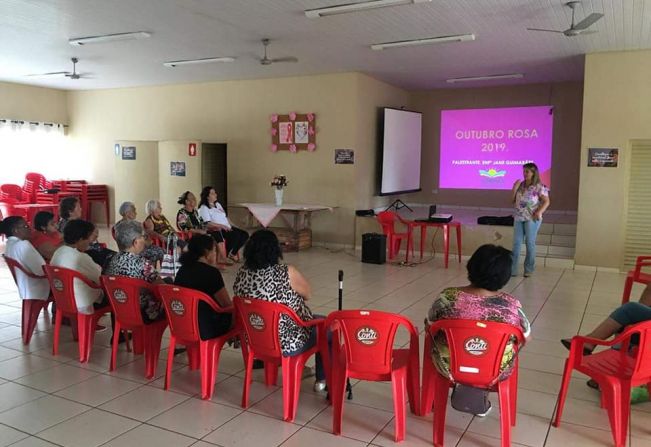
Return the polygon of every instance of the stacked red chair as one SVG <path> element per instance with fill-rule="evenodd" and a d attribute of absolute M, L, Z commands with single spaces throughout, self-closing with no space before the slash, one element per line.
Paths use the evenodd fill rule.
<path fill-rule="evenodd" d="M 419 341 L 417 329 L 406 317 L 386 312 L 367 310 L 344 310 L 331 313 L 326 319 L 325 329 L 332 332 L 332 357 L 329 362 L 331 370 L 331 397 L 333 408 L 333 434 L 340 435 L 342 430 L 343 404 L 347 380 L 350 378 L 373 381 L 392 381 L 395 421 L 395 442 L 404 441 L 406 422 L 406 391 L 409 398 L 410 411 L 415 414 L 420 414 L 419 395 L 420 384 L 419 377 Z M 410 333 L 409 349 L 393 349 L 396 332 L 402 326 Z M 326 346 L 322 345 L 322 352 L 327 352 Z"/>
<path fill-rule="evenodd" d="M 9 198 L 13 203 L 18 203 L 22 204 L 26 203 L 30 203 L 30 197 L 27 193 L 23 191 L 23 188 L 18 185 L 14 184 L 5 184 L 0 186 L 0 201 L 4 201 Z"/>
<path fill-rule="evenodd" d="M 279 365 L 282 369 L 283 407 L 283 420 L 290 422 L 295 419 L 299 398 L 302 373 L 306 361 L 319 350 L 320 341 L 323 337 L 323 329 L 324 319 L 318 319 L 305 322 L 290 308 L 284 305 L 257 299 L 241 297 L 234 297 L 233 301 L 239 318 L 247 336 L 247 346 L 243 351 L 245 355 L 245 376 L 241 406 L 247 409 L 252 378 L 253 359 L 259 359 L 265 363 L 265 381 L 267 386 L 276 385 Z M 315 346 L 298 355 L 292 356 L 283 356 L 278 335 L 279 333 L 278 325 L 281 315 L 285 315 L 292 319 L 297 325 L 304 327 L 313 327 L 317 332 L 317 342 Z"/>
<path fill-rule="evenodd" d="M 26 346 L 30 342 L 38 320 L 41 310 L 47 311 L 47 307 L 50 301 L 51 300 L 32 299 L 26 298 L 22 300 L 22 316 L 21 333 L 23 342 Z M 14 280 L 17 285 L 16 272 L 19 270 L 28 277 L 35 279 L 46 279 L 45 275 L 39 276 L 32 273 L 26 269 L 17 261 L 4 255 L 3 255 Z"/>
<path fill-rule="evenodd" d="M 108 305 L 95 310 L 93 314 L 82 314 L 78 312 L 74 291 L 74 281 L 77 280 L 94 289 L 101 289 L 101 286 L 94 283 L 77 271 L 61 267 L 48 265 L 44 266 L 57 308 L 53 344 L 53 355 L 58 355 L 58 347 L 63 316 L 70 318 L 72 325 L 76 320 L 78 337 L 79 357 L 81 363 L 88 362 L 94 339 L 96 325 L 99 319 L 107 313 L 111 312 L 111 307 Z"/>
<path fill-rule="evenodd" d="M 651 273 L 646 273 L 642 271 L 642 268 L 647 267 L 651 267 L 651 256 L 638 256 L 636 260 L 635 268 L 627 273 L 622 299 L 622 304 L 627 303 L 630 299 L 632 288 L 634 282 L 645 284 L 645 285 L 651 283 Z"/>
<path fill-rule="evenodd" d="M 558 398 L 558 403 L 553 425 L 559 428 L 572 371 L 576 370 L 589 376 L 598 383 L 601 391 L 601 407 L 607 409 L 613 438 L 616 447 L 628 446 L 627 435 L 630 418 L 630 406 L 631 388 L 640 385 L 651 386 L 651 321 L 646 321 L 629 327 L 612 341 L 606 341 L 580 336 L 573 337 L 568 359 L 566 360 L 562 383 Z M 585 343 L 601 346 L 614 347 L 618 349 L 610 349 L 589 355 L 582 355 Z"/>
<path fill-rule="evenodd" d="M 406 252 L 406 260 L 408 260 L 410 250 L 413 257 L 413 239 L 412 235 L 415 224 L 404 220 L 394 212 L 390 211 L 384 211 L 377 214 L 377 219 L 382 228 L 383 233 L 387 236 L 388 257 L 391 261 L 400 251 L 402 240 L 406 240 L 407 245 Z M 396 221 L 406 226 L 406 232 L 396 232 L 395 227 Z"/>
<path fill-rule="evenodd" d="M 134 349 L 138 354 L 141 346 L 145 359 L 145 375 L 146 379 L 152 379 L 155 375 L 161 347 L 162 337 L 168 325 L 166 318 L 145 325 L 142 317 L 140 303 L 140 294 L 142 290 L 147 290 L 157 297 L 157 288 L 143 280 L 118 276 L 102 276 L 101 281 L 112 307 L 115 317 L 115 324 L 114 333 L 127 330 L 132 331 L 134 338 Z M 117 354 L 119 343 L 119 337 L 114 336 L 109 370 L 113 371 L 116 366 Z"/>
<path fill-rule="evenodd" d="M 28 218 L 28 211 L 25 209 L 16 208 L 15 205 L 20 204 L 15 201 L 15 199 L 10 199 L 9 198 L 0 200 L 0 212 L 3 218 L 12 216 L 16 216 L 21 217 L 27 220 Z"/>
<path fill-rule="evenodd" d="M 428 415 L 434 404 L 433 441 L 435 446 L 440 447 L 444 446 L 445 421 L 449 387 L 456 383 L 498 392 L 500 405 L 501 447 L 511 446 L 511 426 L 515 426 L 516 418 L 518 363 L 517 353 L 524 343 L 524 336 L 520 329 L 509 324 L 486 321 L 460 320 L 438 320 L 428 327 L 425 337 L 423 368 L 421 410 L 423 416 Z M 445 334 L 449 348 L 451 378 L 441 375 L 431 361 L 432 339 L 440 330 Z M 515 340 L 515 362 L 510 376 L 500 381 L 502 357 L 508 342 Z"/>
<path fill-rule="evenodd" d="M 240 337 L 241 344 L 244 348 L 244 341 L 241 336 L 241 332 L 237 324 L 227 333 L 219 337 L 207 340 L 201 340 L 198 323 L 198 312 L 199 302 L 203 302 L 210 306 L 213 311 L 220 313 L 233 313 L 233 308 L 220 308 L 211 297 L 197 290 L 171 285 L 158 285 L 158 291 L 164 305 L 171 333 L 168 354 L 164 389 L 168 390 L 170 386 L 174 356 L 174 351 L 177 344 L 186 345 L 191 370 L 201 368 L 201 393 L 202 399 L 210 399 L 214 393 L 215 381 L 218 371 L 219 361 L 222 348 L 227 341 L 235 337 Z"/>

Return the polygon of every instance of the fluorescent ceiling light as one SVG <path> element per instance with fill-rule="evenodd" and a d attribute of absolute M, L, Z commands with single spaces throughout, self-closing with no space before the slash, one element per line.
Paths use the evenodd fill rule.
<path fill-rule="evenodd" d="M 475 41 L 475 34 L 464 34 L 462 35 L 444 36 L 428 38 L 382 43 L 370 45 L 372 50 L 382 50 L 392 48 L 396 48 L 414 46 L 431 44 L 453 42 L 458 42 Z"/>
<path fill-rule="evenodd" d="M 164 62 L 163 65 L 167 67 L 173 68 L 178 66 L 185 65 L 204 64 L 209 63 L 228 62 L 232 62 L 237 59 L 233 57 L 214 57 L 212 58 L 207 58 L 191 60 L 184 60 Z"/>
<path fill-rule="evenodd" d="M 433 0 L 372 0 L 355 3 L 352 3 L 339 5 L 328 7 L 306 10 L 304 12 L 307 18 L 316 18 L 333 15 L 342 14 L 380 8 L 401 5 L 423 3 L 431 2 Z"/>
<path fill-rule="evenodd" d="M 520 73 L 515 73 L 511 74 L 504 74 L 483 76 L 471 77 L 467 77 L 447 79 L 446 82 L 451 84 L 458 83 L 480 81 L 494 80 L 509 79 L 520 79 L 524 77 L 524 74 Z"/>
<path fill-rule="evenodd" d="M 149 38 L 151 35 L 151 33 L 143 31 L 138 31 L 136 32 L 122 33 L 102 35 L 98 36 L 93 36 L 71 39 L 69 40 L 69 44 L 76 46 L 80 46 L 88 44 L 99 43 L 103 43 L 127 40 L 135 40 Z"/>

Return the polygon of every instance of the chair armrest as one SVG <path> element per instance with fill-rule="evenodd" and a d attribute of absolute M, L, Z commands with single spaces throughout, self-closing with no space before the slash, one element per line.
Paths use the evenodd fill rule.
<path fill-rule="evenodd" d="M 644 267 L 651 267 L 651 256 L 638 256 L 636 260 L 636 262 L 634 270 L 634 278 L 638 278 L 640 276 L 641 270 Z"/>

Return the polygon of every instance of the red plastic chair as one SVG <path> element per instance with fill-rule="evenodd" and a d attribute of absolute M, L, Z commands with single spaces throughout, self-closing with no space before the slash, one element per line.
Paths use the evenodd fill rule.
<path fill-rule="evenodd" d="M 15 205 L 20 204 L 14 199 L 7 198 L 0 200 L 0 212 L 4 219 L 5 218 L 11 216 L 15 216 L 22 217 L 27 220 L 27 215 L 28 213 L 26 209 L 15 208 Z"/>
<path fill-rule="evenodd" d="M 346 310 L 331 313 L 326 319 L 325 328 L 333 333 L 331 369 L 331 394 L 333 409 L 333 434 L 341 435 L 344 395 L 348 378 L 353 378 L 372 381 L 392 381 L 395 422 L 395 442 L 404 440 L 406 422 L 405 403 L 405 389 L 407 390 L 411 412 L 415 414 L 420 414 L 419 395 L 419 341 L 417 329 L 406 317 L 386 312 L 367 310 Z M 405 327 L 410 335 L 410 344 L 408 349 L 393 349 L 395 335 L 400 326 Z M 323 345 L 322 352 L 328 351 Z"/>
<path fill-rule="evenodd" d="M 11 184 L 5 184 L 0 186 L 0 200 L 10 199 L 15 200 L 16 203 L 30 203 L 28 196 L 19 185 Z"/>
<path fill-rule="evenodd" d="M 155 374 L 160 353 L 162 337 L 168 324 L 166 319 L 145 324 L 142 318 L 140 303 L 140 294 L 142 289 L 146 289 L 157 297 L 157 290 L 155 286 L 143 280 L 118 276 L 104 276 L 100 279 L 111 304 L 115 317 L 115 325 L 114 332 L 118 333 L 122 330 L 131 330 L 134 335 L 134 349 L 136 353 L 143 352 L 145 359 L 145 375 L 146 379 L 152 379 Z M 116 366 L 116 360 L 119 342 L 119 337 L 113 337 L 112 352 L 109 371 L 113 371 Z"/>
<path fill-rule="evenodd" d="M 573 369 L 589 376 L 599 384 L 602 393 L 601 398 L 601 407 L 607 409 L 611 427 L 612 434 L 616 447 L 624 447 L 627 443 L 627 432 L 629 424 L 631 387 L 646 385 L 651 387 L 651 321 L 630 326 L 621 334 L 611 341 L 606 341 L 580 336 L 573 337 L 569 356 L 565 363 L 562 385 L 559 393 L 557 409 L 553 424 L 556 428 L 560 425 L 563 409 Z M 618 345 L 618 350 L 611 349 L 587 356 L 583 356 L 583 347 L 585 343 L 612 347 Z M 631 345 L 631 339 L 634 334 L 639 335 L 639 343 L 636 347 Z"/>
<path fill-rule="evenodd" d="M 23 343 L 26 345 L 30 343 L 40 313 L 44 308 L 47 313 L 47 307 L 51 300 L 32 299 L 26 298 L 22 300 L 22 317 L 21 332 Z M 16 271 L 19 270 L 25 275 L 30 278 L 37 279 L 46 279 L 45 275 L 40 276 L 32 273 L 25 268 L 17 261 L 4 255 L 2 255 L 8 266 L 16 285 L 18 284 L 16 277 Z"/>
<path fill-rule="evenodd" d="M 247 336 L 247 348 L 245 354 L 245 376 L 241 407 L 248 408 L 250 387 L 252 380 L 252 370 L 254 357 L 265 362 L 265 382 L 267 386 L 277 384 L 278 366 L 282 367 L 283 393 L 283 419 L 291 423 L 295 418 L 298 405 L 302 373 L 306 360 L 318 351 L 322 334 L 324 319 L 317 319 L 305 322 L 290 308 L 284 305 L 254 298 L 234 297 L 233 300 L 238 316 Z M 303 353 L 293 356 L 283 356 L 278 335 L 279 331 L 278 326 L 281 314 L 290 318 L 298 325 L 302 327 L 314 327 L 317 331 L 317 342 L 314 347 L 308 349 Z"/>
<path fill-rule="evenodd" d="M 651 273 L 645 273 L 640 270 L 644 267 L 651 267 L 651 256 L 638 256 L 636 260 L 635 269 L 628 271 L 622 298 L 622 304 L 627 303 L 630 299 L 631 292 L 634 281 L 635 282 L 641 283 L 646 285 L 651 283 Z"/>
<path fill-rule="evenodd" d="M 393 259 L 399 252 L 403 238 L 407 242 L 406 261 L 409 259 L 409 252 L 413 253 L 413 240 L 412 235 L 415 224 L 404 220 L 397 214 L 391 211 L 384 211 L 377 214 L 377 219 L 382 228 L 383 233 L 387 236 L 387 244 L 389 252 L 389 260 Z M 399 233 L 395 231 L 395 226 L 396 220 L 407 227 L 406 231 Z"/>
<path fill-rule="evenodd" d="M 233 307 L 222 308 L 217 305 L 212 298 L 202 292 L 192 289 L 171 285 L 158 285 L 158 289 L 165 308 L 170 328 L 171 335 L 168 351 L 167 365 L 164 389 L 168 390 L 171 383 L 172 368 L 176 343 L 186 345 L 191 370 L 201 368 L 201 389 L 202 399 L 210 399 L 213 395 L 215 384 L 214 380 L 218 372 L 220 354 L 223 346 L 230 338 L 239 337 L 244 350 L 244 341 L 238 326 L 234 324 L 232 329 L 222 336 L 207 340 L 201 340 L 198 322 L 198 312 L 199 302 L 203 302 L 210 306 L 213 311 L 220 313 L 233 313 Z"/>
<path fill-rule="evenodd" d="M 64 316 L 77 321 L 78 342 L 80 362 L 88 362 L 94 339 L 96 325 L 99 319 L 105 314 L 111 312 L 110 306 L 105 306 L 95 310 L 93 314 L 82 314 L 78 312 L 74 291 L 74 282 L 75 278 L 93 289 L 100 289 L 102 288 L 75 270 L 45 264 L 44 268 L 48 278 L 53 296 L 57 307 L 53 345 L 53 355 L 58 355 L 58 349 L 62 320 Z"/>
<path fill-rule="evenodd" d="M 510 324 L 486 321 L 464 320 L 440 320 L 433 323 L 428 327 L 425 338 L 423 369 L 423 383 L 421 403 L 423 416 L 430 412 L 434 403 L 433 440 L 435 446 L 443 446 L 444 440 L 446 410 L 449 388 L 456 383 L 487 389 L 492 391 L 496 389 L 499 395 L 500 409 L 501 445 L 506 447 L 511 445 L 511 426 L 515 426 L 516 418 L 518 364 L 517 356 L 510 376 L 504 380 L 499 381 L 501 365 L 504 351 L 509 340 L 515 339 L 515 349 L 519 350 L 524 345 L 524 335 L 520 329 Z M 453 380 L 440 374 L 431 361 L 432 339 L 439 331 L 443 331 L 447 339 L 450 356 L 450 373 Z"/>

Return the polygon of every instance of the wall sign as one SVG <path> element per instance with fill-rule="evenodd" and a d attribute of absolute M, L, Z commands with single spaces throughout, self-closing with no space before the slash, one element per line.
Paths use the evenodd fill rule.
<path fill-rule="evenodd" d="M 588 148 L 588 167 L 618 167 L 618 148 Z"/>
<path fill-rule="evenodd" d="M 196 151 L 197 153 L 196 147 L 196 143 L 189 143 L 188 148 L 188 155 L 191 156 L 196 156 Z"/>
<path fill-rule="evenodd" d="M 136 147 L 134 146 L 128 146 L 124 147 L 123 145 L 122 150 L 122 157 L 121 155 L 122 160 L 136 160 Z"/>
<path fill-rule="evenodd" d="M 171 176 L 186 176 L 186 167 L 185 162 L 179 161 L 173 162 L 175 161 L 171 162 L 170 163 L 170 170 Z"/>
<path fill-rule="evenodd" d="M 335 164 L 354 164 L 354 149 L 335 149 Z"/>

